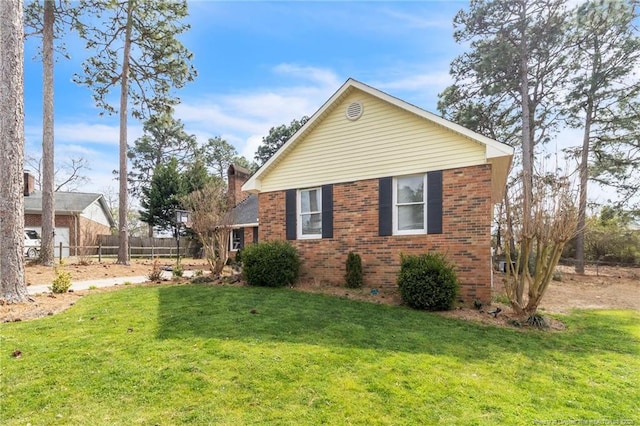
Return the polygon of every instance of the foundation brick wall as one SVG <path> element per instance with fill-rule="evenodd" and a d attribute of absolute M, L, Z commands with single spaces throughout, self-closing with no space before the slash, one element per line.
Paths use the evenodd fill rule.
<path fill-rule="evenodd" d="M 491 301 L 491 226 L 492 214 L 491 191 L 491 165 L 484 165 L 443 171 L 443 233 L 394 236 L 378 236 L 378 180 L 374 179 L 333 185 L 333 239 L 297 240 L 290 241 L 298 250 L 303 261 L 301 278 L 343 285 L 346 259 L 349 252 L 353 251 L 362 257 L 364 285 L 368 287 L 395 287 L 400 265 L 400 254 L 419 254 L 435 251 L 443 253 L 455 264 L 461 285 L 460 296 L 465 303 L 472 303 L 475 298 L 487 304 Z M 285 191 L 259 193 L 259 241 L 285 240 Z"/>

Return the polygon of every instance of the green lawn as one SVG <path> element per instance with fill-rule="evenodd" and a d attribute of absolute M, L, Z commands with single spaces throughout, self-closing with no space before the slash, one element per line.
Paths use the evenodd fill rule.
<path fill-rule="evenodd" d="M 28 322 L 0 325 L 0 423 L 4 425 L 64 425 L 285 424 L 364 424 L 591 424 L 618 421 L 640 423 L 640 312 L 631 311 L 580 311 L 561 319 L 567 324 L 566 332 L 519 332 L 448 319 L 428 313 L 282 289 L 188 286 L 134 287 L 83 297 L 73 308 L 55 316 Z M 16 348 L 23 353 L 18 359 L 11 355 Z"/>

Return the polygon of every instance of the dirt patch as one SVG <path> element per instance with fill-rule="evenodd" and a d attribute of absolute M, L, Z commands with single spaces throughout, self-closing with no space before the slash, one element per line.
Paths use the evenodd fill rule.
<path fill-rule="evenodd" d="M 557 270 L 561 280 L 552 282 L 540 306 L 541 310 L 559 313 L 567 313 L 574 309 L 629 309 L 640 310 L 640 268 L 587 267 L 584 275 L 573 274 L 573 267 L 559 266 Z"/>
<path fill-rule="evenodd" d="M 130 265 L 122 265 L 116 264 L 114 260 L 109 260 L 100 262 L 94 261 L 84 263 L 74 258 L 68 258 L 62 267 L 66 271 L 70 272 L 72 281 L 81 281 L 106 278 L 113 278 L 135 276 L 148 276 L 154 267 L 154 260 L 147 259 L 143 260 L 132 260 Z M 28 264 L 25 268 L 27 286 L 38 285 L 50 285 L 55 277 L 55 268 L 32 264 Z M 205 260 L 200 259 L 184 259 L 180 262 L 184 270 L 206 270 L 208 267 Z M 175 265 L 175 259 L 158 259 L 158 266 L 162 268 L 170 267 Z M 61 267 L 57 263 L 56 267 Z"/>
<path fill-rule="evenodd" d="M 540 313 L 567 313 L 574 309 L 631 309 L 640 310 L 640 269 L 628 268 L 588 268 L 584 275 L 575 275 L 570 267 L 558 266 L 558 280 L 552 282 L 540 306 Z M 17 305 L 0 305 L 0 322 L 22 321 L 55 314 L 71 306 L 85 294 L 118 290 L 125 286 L 117 286 L 91 290 L 87 290 L 57 295 L 43 294 L 32 296 L 32 301 Z M 117 265 L 113 262 L 83 264 L 71 262 L 64 266 L 72 275 L 73 281 L 114 277 L 147 276 L 153 268 L 153 260 L 134 261 L 130 266 Z M 374 303 L 393 305 L 401 305 L 402 301 L 397 291 L 393 289 L 375 288 L 352 289 L 326 285 L 312 281 L 297 284 L 296 289 L 313 293 L 319 293 Z M 490 306 L 475 308 L 459 308 L 442 314 L 443 316 L 475 321 L 500 326 L 523 326 L 522 319 L 516 317 L 508 306 L 496 301 Z M 48 268 L 37 265 L 26 266 L 27 282 L 32 285 L 50 283 L 55 275 L 53 268 Z M 205 261 L 188 259 L 181 262 L 185 270 L 207 270 Z M 497 272 L 494 278 L 496 296 L 502 294 L 502 275 Z M 547 317 L 551 329 L 560 330 L 565 327 L 560 322 Z M 173 266 L 173 261 L 160 262 L 161 267 Z M 148 283 L 140 285 L 157 285 L 157 283 Z M 501 312 L 495 313 L 496 308 Z"/>

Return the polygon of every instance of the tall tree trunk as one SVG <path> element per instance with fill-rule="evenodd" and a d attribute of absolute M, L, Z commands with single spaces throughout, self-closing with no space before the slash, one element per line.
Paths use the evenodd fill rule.
<path fill-rule="evenodd" d="M 584 274 L 584 241 L 586 221 L 587 194 L 588 180 L 588 166 L 590 147 L 590 141 L 591 127 L 596 114 L 597 108 L 595 102 L 597 90 L 597 82 L 600 77 L 602 68 L 599 39 L 596 35 L 594 38 L 594 54 L 593 61 L 590 72 L 590 86 L 584 111 L 585 115 L 584 128 L 581 155 L 581 159 L 579 169 L 580 181 L 580 185 L 578 217 L 576 241 L 576 259 L 575 272 L 579 274 Z"/>
<path fill-rule="evenodd" d="M 54 265 L 55 206 L 54 199 L 54 92 L 53 31 L 55 18 L 54 13 L 54 0 L 44 0 L 44 7 L 42 59 L 43 65 L 43 135 L 42 144 L 43 174 L 41 183 L 42 197 L 42 235 L 40 255 L 40 260 L 43 265 L 50 266 Z"/>
<path fill-rule="evenodd" d="M 520 54 L 519 74 L 522 109 L 521 119 L 522 125 L 522 176 L 523 184 L 522 225 L 519 254 L 517 260 L 517 265 L 522 271 L 517 275 L 519 279 L 517 290 L 518 303 L 522 304 L 525 284 L 529 280 L 528 261 L 533 233 L 533 226 L 531 214 L 533 193 L 533 158 L 532 115 L 529 91 L 529 71 L 528 62 L 529 54 L 527 34 L 527 3 L 522 1 L 521 20 L 522 27 L 520 31 L 521 41 L 519 46 Z"/>
<path fill-rule="evenodd" d="M 576 257 L 575 272 L 579 274 L 584 274 L 584 240 L 586 220 L 587 191 L 588 179 L 588 163 L 590 143 L 590 131 L 592 120 L 592 103 L 590 100 L 587 109 L 587 114 L 585 120 L 585 126 L 584 131 L 579 174 L 580 176 L 580 187 L 579 200 L 578 217 L 576 241 Z"/>
<path fill-rule="evenodd" d="M 0 168 L 0 282 L 1 296 L 9 303 L 23 302 L 27 299 L 24 264 L 24 136 L 24 56 L 23 25 L 23 0 L 1 0 L 0 6 L 0 147 L 3 157 L 3 164 Z"/>
<path fill-rule="evenodd" d="M 119 244 L 117 264 L 129 265 L 128 216 L 128 188 L 127 153 L 128 149 L 127 138 L 127 117 L 129 69 L 130 65 L 131 38 L 133 21 L 132 18 L 134 6 L 134 0 L 129 0 L 127 7 L 127 20 L 125 34 L 125 42 L 124 46 L 121 81 L 120 109 L 119 174 Z"/>

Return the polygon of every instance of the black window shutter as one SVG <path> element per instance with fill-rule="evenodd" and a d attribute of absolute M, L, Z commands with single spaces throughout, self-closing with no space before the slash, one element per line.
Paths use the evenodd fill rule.
<path fill-rule="evenodd" d="M 393 183 L 393 179 L 390 177 L 379 178 L 379 236 L 387 236 L 392 235 L 393 231 L 392 217 L 393 199 L 392 201 L 393 193 L 392 187 Z"/>
<path fill-rule="evenodd" d="M 333 185 L 330 184 L 322 186 L 322 238 L 333 238 Z"/>
<path fill-rule="evenodd" d="M 442 234 L 443 199 L 443 190 L 442 171 L 427 172 L 427 233 L 432 234 Z"/>
<path fill-rule="evenodd" d="M 237 229 L 239 240 L 239 249 L 243 249 L 244 247 L 244 228 L 240 228 L 238 229 Z"/>
<path fill-rule="evenodd" d="M 258 227 L 253 227 L 253 243 L 257 243 L 258 241 Z"/>
<path fill-rule="evenodd" d="M 286 240 L 295 240 L 297 235 L 297 227 L 296 220 L 297 216 L 296 214 L 297 202 L 296 198 L 297 192 L 294 188 L 286 191 L 285 207 L 286 225 Z"/>

